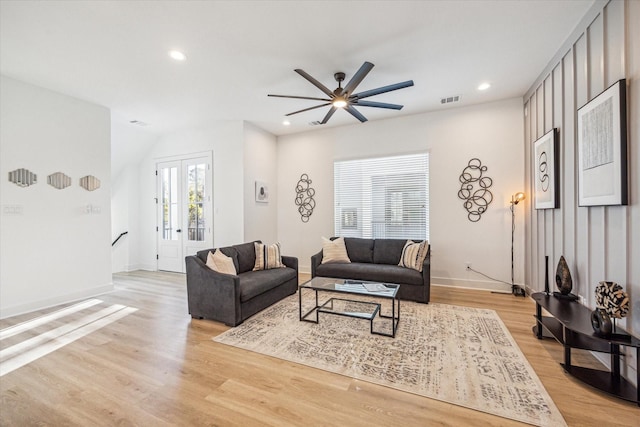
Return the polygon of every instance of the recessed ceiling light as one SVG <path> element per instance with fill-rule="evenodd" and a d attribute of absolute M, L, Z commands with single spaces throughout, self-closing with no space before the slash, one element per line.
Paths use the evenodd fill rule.
<path fill-rule="evenodd" d="M 478 86 L 478 90 L 484 91 L 491 87 L 492 86 L 488 83 L 487 82 L 483 83 Z"/>
<path fill-rule="evenodd" d="M 176 50 L 172 50 L 168 52 L 168 53 L 171 58 L 177 61 L 182 61 L 186 60 L 186 55 L 182 52 Z"/>
<path fill-rule="evenodd" d="M 281 123 L 285 126 L 289 126 L 291 124 L 290 121 L 286 120 L 285 120 Z"/>

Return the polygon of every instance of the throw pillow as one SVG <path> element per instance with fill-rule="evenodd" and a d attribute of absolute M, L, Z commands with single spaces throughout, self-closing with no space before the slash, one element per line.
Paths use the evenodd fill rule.
<path fill-rule="evenodd" d="M 429 249 L 429 245 L 428 241 L 425 241 L 418 243 L 408 240 L 403 249 L 400 261 L 399 266 L 404 267 L 411 268 L 420 272 L 422 272 L 423 267 L 423 263 L 427 255 Z"/>
<path fill-rule="evenodd" d="M 286 267 L 282 262 L 280 243 L 276 243 L 271 245 L 266 245 L 261 243 L 255 242 L 255 249 L 256 259 L 253 271 Z"/>
<path fill-rule="evenodd" d="M 217 272 L 225 274 L 235 275 L 237 274 L 235 266 L 232 258 L 223 254 L 218 248 L 212 253 L 211 251 L 208 253 L 206 265 L 211 269 Z"/>
<path fill-rule="evenodd" d="M 322 263 L 349 263 L 351 262 L 348 256 L 346 249 L 344 238 L 340 237 L 332 241 L 322 236 L 323 252 L 323 256 Z"/>

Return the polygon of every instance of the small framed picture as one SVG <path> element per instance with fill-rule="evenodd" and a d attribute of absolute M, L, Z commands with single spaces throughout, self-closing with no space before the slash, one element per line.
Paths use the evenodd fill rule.
<path fill-rule="evenodd" d="M 256 181 L 255 184 L 255 201 L 257 202 L 264 203 L 268 203 L 269 199 L 269 197 L 268 188 L 266 183 L 261 181 Z"/>
<path fill-rule="evenodd" d="M 578 110 L 578 182 L 579 206 L 626 205 L 628 201 L 626 105 L 626 80 L 622 79 L 611 86 Z"/>
<path fill-rule="evenodd" d="M 534 200 L 536 209 L 553 209 L 559 207 L 559 164 L 557 156 L 558 151 L 557 130 L 554 128 L 537 140 L 534 144 L 533 166 L 534 178 Z"/>

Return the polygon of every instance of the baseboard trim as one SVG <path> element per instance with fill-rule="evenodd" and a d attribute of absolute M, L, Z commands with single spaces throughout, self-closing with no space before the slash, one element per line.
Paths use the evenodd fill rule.
<path fill-rule="evenodd" d="M 3 319 L 40 310 L 89 298 L 113 291 L 114 287 L 111 282 L 107 285 L 99 286 L 67 294 L 41 300 L 4 308 L 0 309 L 0 319 Z"/>
<path fill-rule="evenodd" d="M 453 278 L 435 277 L 431 277 L 431 284 L 435 286 L 444 286 L 474 290 L 482 290 L 511 294 L 511 285 L 493 281 L 475 280 Z"/>

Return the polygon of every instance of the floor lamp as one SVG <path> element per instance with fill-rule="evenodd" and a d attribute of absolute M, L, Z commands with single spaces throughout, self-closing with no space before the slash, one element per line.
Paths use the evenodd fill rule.
<path fill-rule="evenodd" d="M 514 245 L 515 223 L 515 206 L 521 201 L 525 199 L 525 193 L 519 192 L 511 196 L 511 203 L 510 207 L 511 211 L 512 226 L 511 231 L 511 278 L 512 294 L 516 296 L 520 295 L 524 297 L 526 292 L 521 288 L 515 284 L 514 279 Z"/>

